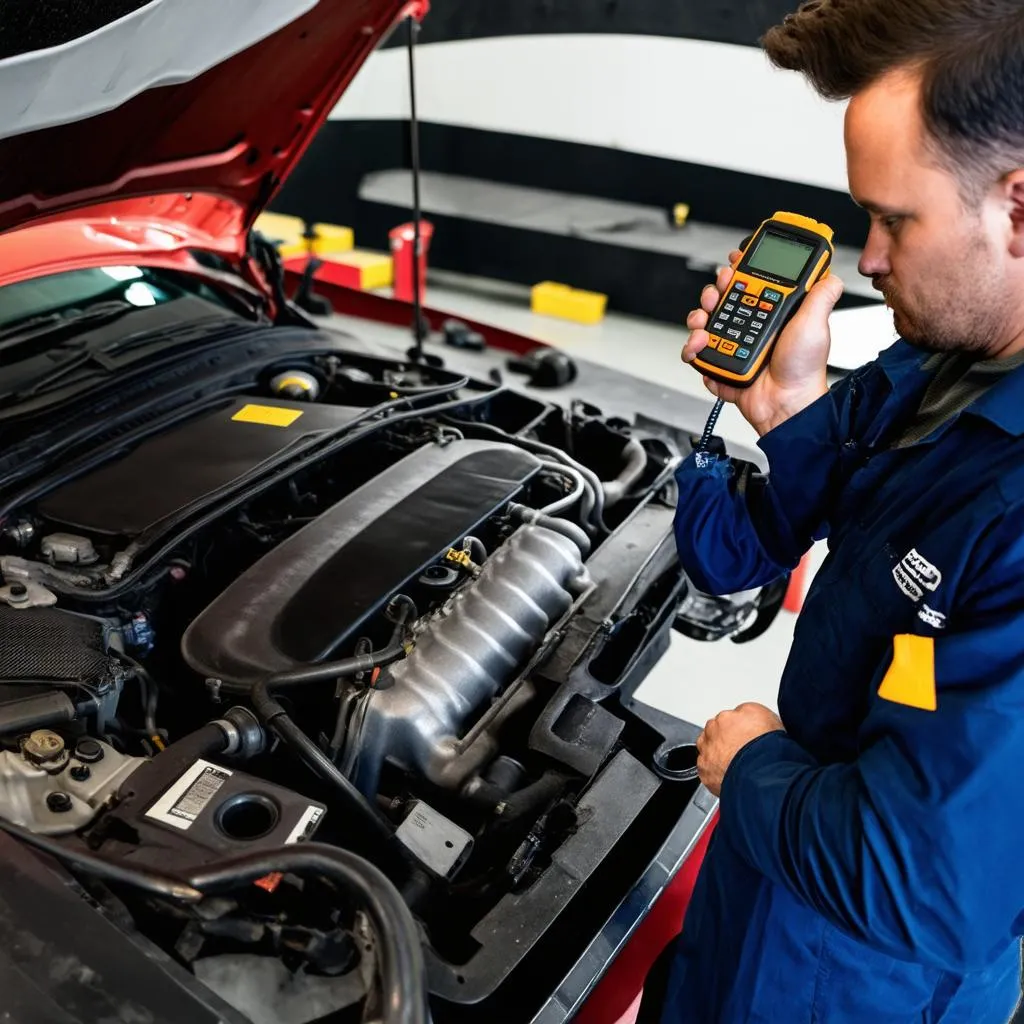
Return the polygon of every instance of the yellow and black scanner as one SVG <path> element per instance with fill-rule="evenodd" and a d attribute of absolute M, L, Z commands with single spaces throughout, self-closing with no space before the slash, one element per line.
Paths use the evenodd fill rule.
<path fill-rule="evenodd" d="M 833 255 L 833 230 L 824 224 L 800 215 L 777 211 L 770 219 L 764 221 L 746 245 L 729 285 L 706 326 L 711 339 L 692 364 L 710 379 L 739 387 L 749 386 L 768 362 L 774 342 L 811 287 L 828 274 Z"/>

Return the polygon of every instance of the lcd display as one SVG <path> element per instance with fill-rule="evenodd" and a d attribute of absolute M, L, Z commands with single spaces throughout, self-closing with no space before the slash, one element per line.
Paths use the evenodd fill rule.
<path fill-rule="evenodd" d="M 760 271 L 795 282 L 800 278 L 815 250 L 814 246 L 766 232 L 746 263 L 751 270 Z"/>

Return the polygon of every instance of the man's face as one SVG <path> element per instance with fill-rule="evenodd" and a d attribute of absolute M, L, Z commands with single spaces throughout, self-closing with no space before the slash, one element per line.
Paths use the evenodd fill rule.
<path fill-rule="evenodd" d="M 1005 215 L 998 203 L 987 197 L 973 209 L 966 208 L 955 177 L 937 164 L 928 147 L 921 117 L 918 76 L 902 71 L 888 76 L 851 99 L 846 118 L 846 143 L 850 189 L 853 198 L 871 214 L 870 233 L 859 264 L 860 273 L 870 278 L 892 308 L 898 334 L 911 344 L 934 351 L 996 352 L 1007 339 L 1008 260 L 1005 243 Z"/>

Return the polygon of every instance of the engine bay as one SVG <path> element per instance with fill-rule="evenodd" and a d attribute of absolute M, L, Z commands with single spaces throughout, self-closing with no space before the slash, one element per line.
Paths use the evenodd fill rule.
<path fill-rule="evenodd" d="M 331 849 L 369 859 L 397 888 L 422 944 L 434 1020 L 530 1020 L 648 867 L 694 794 L 695 729 L 632 699 L 689 608 L 689 631 L 706 639 L 750 630 L 759 613 L 756 597 L 712 599 L 691 590 L 677 562 L 672 534 L 675 468 L 686 449 L 678 434 L 641 428 L 579 401 L 563 407 L 488 381 L 339 347 L 338 336 L 325 334 L 318 353 L 270 360 L 260 371 L 195 401 L 146 415 L 129 411 L 100 438 L 56 454 L 47 472 L 5 487 L 0 549 L 0 819 L 60 846 L 89 897 L 125 916 L 137 931 L 231 1007 L 255 1021 L 356 1020 L 380 998 L 372 981 L 382 953 L 365 915 L 336 881 L 293 851 Z M 150 872 L 200 873 L 235 857 L 236 873 L 192 903 L 132 882 Z M 272 1005 L 253 997 L 268 976 L 280 979 Z M 97 859 L 114 866 L 102 879 L 86 867 Z"/>

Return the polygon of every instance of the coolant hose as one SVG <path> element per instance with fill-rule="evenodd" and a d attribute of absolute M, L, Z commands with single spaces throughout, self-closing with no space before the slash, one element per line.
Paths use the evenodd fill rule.
<path fill-rule="evenodd" d="M 543 514 L 553 516 L 569 508 L 578 501 L 582 499 L 586 502 L 581 511 L 582 520 L 586 523 L 593 508 L 593 497 L 587 493 L 587 488 L 583 477 L 577 470 L 562 463 L 546 461 L 542 465 L 548 470 L 571 480 L 575 486 L 571 492 L 540 510 Z"/>
<path fill-rule="evenodd" d="M 562 535 L 576 544 L 584 558 L 589 554 L 591 546 L 589 538 L 583 529 L 568 520 L 553 517 L 521 504 L 513 502 L 508 505 L 509 514 L 523 522 L 540 526 Z"/>
<path fill-rule="evenodd" d="M 642 476 L 647 464 L 647 453 L 640 441 L 632 437 L 626 444 L 623 450 L 623 456 L 625 464 L 615 480 L 603 482 L 606 506 L 610 507 L 620 501 Z"/>

